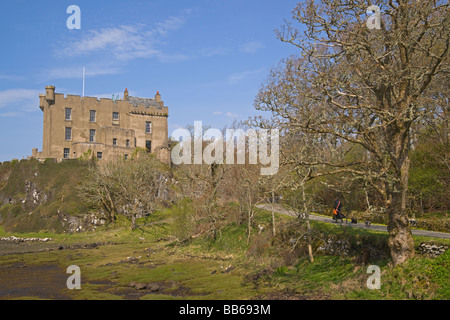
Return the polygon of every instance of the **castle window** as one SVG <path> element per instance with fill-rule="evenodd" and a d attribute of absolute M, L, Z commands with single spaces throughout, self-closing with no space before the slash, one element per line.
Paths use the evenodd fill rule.
<path fill-rule="evenodd" d="M 90 129 L 89 140 L 89 142 L 95 142 L 96 130 L 94 129 Z"/>
<path fill-rule="evenodd" d="M 117 138 L 113 138 L 113 146 L 117 146 Z"/>
<path fill-rule="evenodd" d="M 72 116 L 71 118 L 72 113 L 72 109 L 70 108 L 65 108 L 65 120 L 72 120 Z"/>
<path fill-rule="evenodd" d="M 64 148 L 64 159 L 69 159 L 70 155 L 70 149 L 68 148 Z"/>
<path fill-rule="evenodd" d="M 124 159 L 127 160 L 128 160 L 128 154 L 124 154 Z"/>
<path fill-rule="evenodd" d="M 65 139 L 66 141 L 70 141 L 72 138 L 72 128 L 70 127 L 65 127 Z"/>
<path fill-rule="evenodd" d="M 151 141 L 147 140 L 146 143 L 146 149 L 147 153 L 150 153 L 151 151 Z"/>
<path fill-rule="evenodd" d="M 90 110 L 90 122 L 96 122 L 96 111 L 94 110 Z"/>
<path fill-rule="evenodd" d="M 119 120 L 119 113 L 117 112 L 113 112 L 113 120 Z"/>
<path fill-rule="evenodd" d="M 100 160 L 102 159 L 102 152 L 97 152 L 97 159 Z"/>
<path fill-rule="evenodd" d="M 130 141 L 128 138 L 126 141 L 126 147 L 129 148 L 130 146 Z"/>
<path fill-rule="evenodd" d="M 145 125 L 145 133 L 149 134 L 151 133 L 152 125 L 151 127 L 152 123 L 148 121 L 147 121 Z"/>

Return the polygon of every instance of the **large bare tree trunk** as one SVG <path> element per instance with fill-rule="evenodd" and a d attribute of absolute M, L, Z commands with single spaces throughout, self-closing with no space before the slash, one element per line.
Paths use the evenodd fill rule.
<path fill-rule="evenodd" d="M 406 213 L 400 209 L 396 203 L 401 201 L 401 194 L 394 194 L 392 201 L 392 207 L 389 211 L 389 221 L 388 225 L 389 237 L 388 243 L 392 259 L 394 265 L 402 264 L 410 258 L 414 256 L 414 242 Z"/>
<path fill-rule="evenodd" d="M 402 264 L 410 258 L 414 256 L 414 241 L 412 235 L 406 210 L 406 205 L 408 185 L 410 161 L 409 156 L 409 150 L 408 141 L 404 140 L 399 133 L 394 141 L 397 157 L 397 161 L 396 165 L 399 178 L 393 185 L 391 192 L 391 200 L 388 204 L 388 213 L 389 217 L 388 228 L 389 236 L 388 245 L 390 249 L 391 257 L 394 265 Z"/>

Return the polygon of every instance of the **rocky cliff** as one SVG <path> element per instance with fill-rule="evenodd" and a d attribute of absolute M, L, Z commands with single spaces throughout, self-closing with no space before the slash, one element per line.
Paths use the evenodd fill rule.
<path fill-rule="evenodd" d="M 97 225 L 103 225 L 106 221 L 102 213 L 90 208 L 79 194 L 77 189 L 88 169 L 88 162 L 76 160 L 70 160 L 59 163 L 49 160 L 42 163 L 36 160 L 22 160 L 20 161 L 5 162 L 0 164 L 0 224 L 6 231 L 15 232 L 37 232 L 41 231 L 62 232 L 77 232 L 94 229 Z"/>

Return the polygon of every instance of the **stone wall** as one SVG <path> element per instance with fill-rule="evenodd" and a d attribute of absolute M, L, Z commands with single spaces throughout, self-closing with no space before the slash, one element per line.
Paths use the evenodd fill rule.
<path fill-rule="evenodd" d="M 442 245 L 431 243 L 424 243 L 424 242 L 420 244 L 418 248 L 418 252 L 421 254 L 427 255 L 432 257 L 436 257 L 442 254 L 447 250 L 448 250 L 448 245 Z"/>

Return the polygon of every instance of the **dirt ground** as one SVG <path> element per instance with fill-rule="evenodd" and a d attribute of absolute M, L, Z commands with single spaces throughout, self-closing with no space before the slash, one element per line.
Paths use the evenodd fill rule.
<path fill-rule="evenodd" d="M 67 290 L 66 282 L 68 277 L 65 270 L 55 265 L 34 265 L 28 266 L 21 263 L 17 263 L 9 266 L 0 266 L 0 300 L 23 298 L 33 298 L 59 300 L 67 300 L 71 298 L 63 293 Z M 41 285 L 45 282 L 45 286 Z"/>
<path fill-rule="evenodd" d="M 0 300 L 29 299 L 70 300 L 75 298 L 67 287 L 67 280 L 69 276 L 64 268 L 52 261 L 44 260 L 38 264 L 33 264 L 38 261 L 20 258 L 21 254 L 54 251 L 59 251 L 67 257 L 73 254 L 81 255 L 102 245 L 110 244 L 103 243 L 62 245 L 57 243 L 23 242 L 16 243 L 5 241 L 0 241 Z M 161 281 L 152 281 L 148 288 L 138 289 L 127 284 L 118 285 L 116 278 L 112 275 L 110 280 L 89 280 L 90 285 L 97 286 L 95 290 L 99 293 L 111 294 L 126 300 L 137 300 L 148 294 L 158 296 L 178 298 L 183 297 L 193 297 L 200 298 L 208 293 L 197 293 L 179 281 L 175 281 L 169 278 Z M 267 295 L 262 295 L 254 298 L 263 300 L 268 299 L 275 300 L 279 299 L 286 300 L 304 300 L 312 297 L 305 297 L 292 292 L 275 290 Z M 117 265 L 136 262 L 130 259 L 114 263 Z M 113 262 L 106 265 L 114 266 Z M 251 282 L 251 278 L 244 281 Z M 10 261 L 8 256 L 12 257 Z"/>
<path fill-rule="evenodd" d="M 68 291 L 66 283 L 67 279 L 70 275 L 66 273 L 66 270 L 57 265 L 49 263 L 45 263 L 37 265 L 30 265 L 20 262 L 16 262 L 12 264 L 0 264 L 0 300 L 15 299 L 21 298 L 30 299 L 39 299 L 68 300 L 72 298 L 64 293 Z M 60 244 L 48 242 L 22 242 L 0 241 L 0 262 L 9 255 L 52 251 L 62 249 Z"/>
<path fill-rule="evenodd" d="M 70 275 L 66 273 L 66 270 L 55 264 L 49 262 L 37 265 L 28 265 L 24 262 L 18 262 L 10 263 L 6 262 L 7 257 L 11 255 L 19 255 L 27 253 L 35 253 L 64 250 L 69 252 L 75 249 L 82 249 L 89 250 L 103 244 L 76 244 L 70 246 L 47 242 L 20 242 L 4 241 L 0 240 L 0 262 L 4 261 L 5 263 L 0 263 L 0 300 L 19 299 L 39 299 L 62 300 L 72 300 L 66 282 Z M 126 300 L 135 300 L 147 294 L 152 293 L 151 289 L 137 290 L 129 286 L 119 286 L 113 281 L 90 281 L 90 285 L 99 285 L 98 291 L 110 293 L 119 296 Z M 180 285 L 174 282 L 163 282 L 152 283 L 158 287 L 158 294 L 167 294 L 174 297 L 195 295 L 190 288 Z"/>

